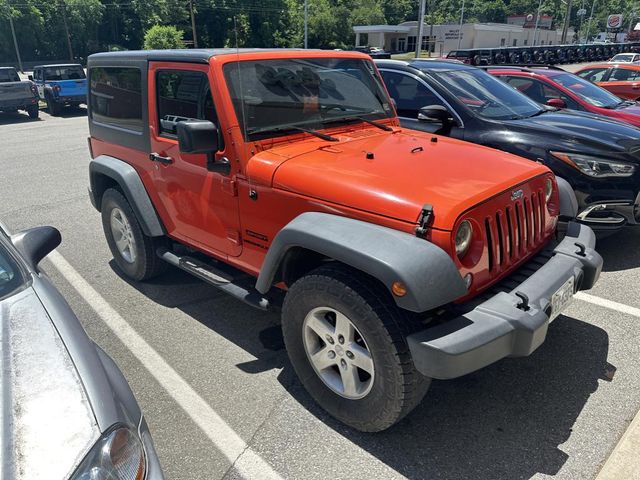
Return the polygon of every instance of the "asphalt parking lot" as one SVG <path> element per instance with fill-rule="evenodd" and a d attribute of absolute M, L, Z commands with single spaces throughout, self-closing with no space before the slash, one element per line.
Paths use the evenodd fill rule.
<path fill-rule="evenodd" d="M 604 271 L 596 288 L 577 300 L 550 327 L 546 343 L 528 358 L 506 360 L 455 381 L 435 381 L 421 405 L 396 427 L 380 434 L 364 434 L 348 429 L 327 416 L 312 401 L 295 378 L 284 349 L 276 315 L 258 312 L 176 269 L 151 282 L 136 284 L 124 279 L 115 268 L 103 235 L 99 215 L 92 207 L 87 196 L 88 134 L 85 110 L 71 111 L 58 118 L 41 111 L 41 121 L 30 121 L 26 115 L 0 115 L 0 219 L 13 231 L 45 223 L 61 229 L 64 244 L 43 266 L 77 314 L 90 336 L 116 360 L 132 387 L 147 418 L 167 479 L 268 478 L 303 479 L 525 479 L 532 478 L 587 479 L 595 477 L 640 407 L 640 248 L 640 229 L 630 229 L 600 242 L 598 249 L 605 259 Z M 611 308 L 599 305 L 599 298 L 619 303 Z"/>

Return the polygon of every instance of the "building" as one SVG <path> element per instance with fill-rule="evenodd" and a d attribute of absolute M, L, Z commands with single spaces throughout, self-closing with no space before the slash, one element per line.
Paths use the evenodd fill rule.
<path fill-rule="evenodd" d="M 488 48 L 504 46 L 529 46 L 534 45 L 534 32 L 536 37 L 535 44 L 547 45 L 561 43 L 562 30 L 543 28 L 534 29 L 515 24 L 493 23 L 468 23 L 462 25 L 461 33 L 459 24 L 424 25 L 423 29 L 422 48 L 426 52 L 431 45 L 431 51 L 437 54 L 444 54 L 456 49 L 481 48 Z M 418 33 L 418 21 L 407 21 L 395 26 L 383 25 L 353 26 L 356 37 L 355 46 L 369 46 L 380 47 L 389 52 L 409 52 L 415 50 Z M 568 42 L 572 42 L 574 35 L 574 30 L 570 28 L 567 36 Z"/>

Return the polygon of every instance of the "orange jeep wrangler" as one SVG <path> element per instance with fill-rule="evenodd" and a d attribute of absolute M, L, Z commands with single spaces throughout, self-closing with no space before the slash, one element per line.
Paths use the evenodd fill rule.
<path fill-rule="evenodd" d="M 548 168 L 490 148 L 400 128 L 392 102 L 370 57 L 357 52 L 293 50 L 220 50 L 106 52 L 89 57 L 90 198 L 101 213 L 105 236 L 118 266 L 130 279 L 145 281 L 173 265 L 260 309 L 281 308 L 283 336 L 292 365 L 311 396 L 333 416 L 356 429 L 380 432 L 400 420 L 420 402 L 433 378 L 450 380 L 509 356 L 528 356 L 544 341 L 548 326 L 578 290 L 590 289 L 600 274 L 602 259 L 594 250 L 595 238 L 589 227 L 568 221 L 563 241 L 555 237 L 559 215 L 574 216 L 576 201 L 569 186 L 556 180 Z"/>

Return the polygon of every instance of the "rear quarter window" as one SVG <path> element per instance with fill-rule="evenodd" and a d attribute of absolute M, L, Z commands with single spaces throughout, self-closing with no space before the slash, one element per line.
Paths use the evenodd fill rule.
<path fill-rule="evenodd" d="M 89 95 L 92 121 L 137 132 L 143 132 L 141 70 L 134 67 L 93 67 L 90 71 L 90 90 Z"/>

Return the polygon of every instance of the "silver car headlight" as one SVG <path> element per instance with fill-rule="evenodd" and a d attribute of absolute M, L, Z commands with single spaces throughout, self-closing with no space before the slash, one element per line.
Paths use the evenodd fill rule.
<path fill-rule="evenodd" d="M 553 192 L 553 182 L 551 178 L 547 178 L 545 182 L 544 192 L 545 194 L 545 201 L 548 203 L 550 199 Z"/>
<path fill-rule="evenodd" d="M 136 432 L 127 427 L 121 426 L 108 432 L 100 438 L 81 463 L 73 476 L 71 480 L 142 480 L 145 475 L 146 464 L 143 444 Z"/>
<path fill-rule="evenodd" d="M 627 163 L 615 160 L 610 160 L 586 155 L 571 153 L 556 152 L 552 151 L 551 155 L 560 160 L 577 169 L 588 176 L 601 178 L 608 177 L 627 177 L 631 176 L 635 173 L 636 167 Z"/>
<path fill-rule="evenodd" d="M 471 244 L 471 242 L 473 231 L 471 223 L 467 220 L 463 220 L 460 224 L 456 233 L 455 238 L 455 248 L 457 256 L 461 258 L 466 254 Z"/>

